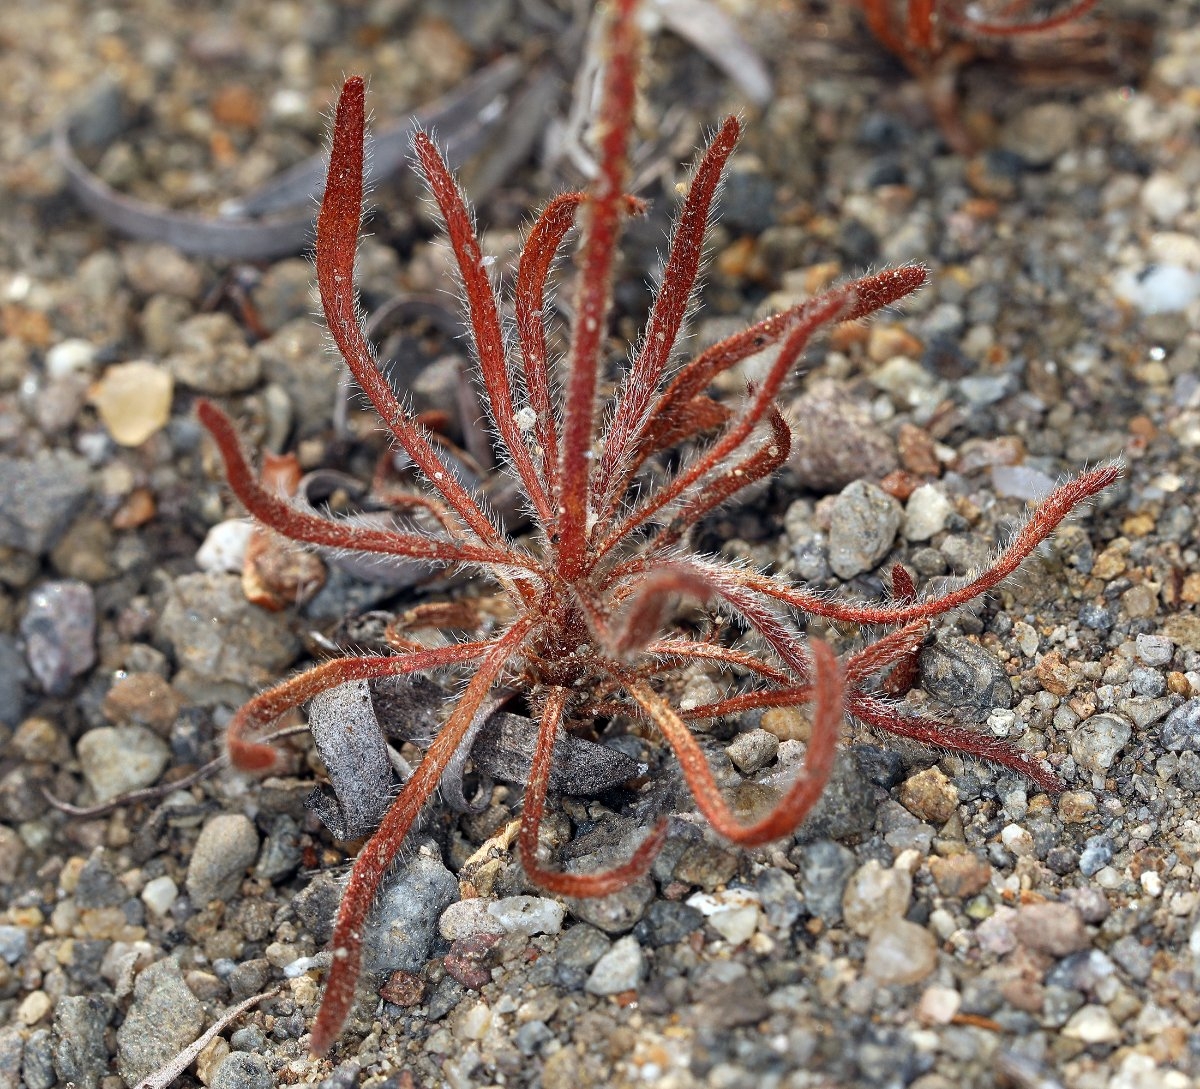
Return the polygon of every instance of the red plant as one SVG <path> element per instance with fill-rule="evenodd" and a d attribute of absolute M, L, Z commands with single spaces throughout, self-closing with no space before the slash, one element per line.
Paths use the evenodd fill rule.
<path fill-rule="evenodd" d="M 391 391 L 360 328 L 353 270 L 362 203 L 364 87 L 361 77 L 347 79 L 337 107 L 327 186 L 317 228 L 316 264 L 320 294 L 331 335 L 356 379 L 427 484 L 421 503 L 441 527 L 436 533 L 368 528 L 303 512 L 256 480 L 228 417 L 207 401 L 197 411 L 220 448 L 231 488 L 257 520 L 291 539 L 333 548 L 439 562 L 485 573 L 500 586 L 514 617 L 498 635 L 435 645 L 397 637 L 395 655 L 346 657 L 324 662 L 252 699 L 233 716 L 226 741 L 234 765 L 263 772 L 277 763 L 261 732 L 281 714 L 333 686 L 360 679 L 469 667 L 469 681 L 417 769 L 354 864 L 336 922 L 333 965 L 310 1045 L 317 1055 L 329 1049 L 351 1008 L 361 957 L 361 932 L 378 885 L 491 690 L 501 683 L 520 687 L 540 726 L 519 835 L 519 856 L 530 881 L 555 893 L 584 898 L 617 890 L 645 871 L 665 839 L 663 821 L 623 865 L 602 874 L 568 874 L 549 868 L 539 860 L 539 838 L 556 738 L 577 717 L 620 714 L 653 722 L 676 754 L 699 808 L 722 837 L 752 846 L 792 833 L 819 797 L 831 771 L 842 711 L 894 733 L 1006 764 L 1051 790 L 1062 787 L 1056 777 L 1018 749 L 954 724 L 904 714 L 879 694 L 872 678 L 891 665 L 910 667 L 932 618 L 989 590 L 1014 569 L 1075 506 L 1116 479 L 1115 467 L 1086 473 L 1055 492 L 990 568 L 958 591 L 922 602 L 902 567 L 893 569 L 894 604 L 838 602 L 785 580 L 691 553 L 684 544 L 690 526 L 745 487 L 768 476 L 789 457 L 790 431 L 774 401 L 808 341 L 821 325 L 866 316 L 912 292 L 926 281 L 925 268 L 910 265 L 867 276 L 756 324 L 679 365 L 673 357 L 699 271 L 703 239 L 724 166 L 741 132 L 735 117 L 725 121 L 700 157 L 674 231 L 661 288 L 618 391 L 601 414 L 598 404 L 616 250 L 622 220 L 640 207 L 624 193 L 639 50 L 633 0 L 619 0 L 613 14 L 599 128 L 599 175 L 588 193 L 567 193 L 549 202 L 531 228 L 520 259 L 514 299 L 517 352 L 508 350 L 496 297 L 467 206 L 429 135 L 416 133 L 413 149 L 446 225 L 467 305 L 472 343 L 495 432 L 529 504 L 537 528 L 531 540 L 508 540 Z M 803 771 L 773 811 L 753 824 L 740 824 L 725 801 L 686 721 L 809 701 L 816 707 Z M 548 359 L 544 311 L 549 270 L 576 217 L 584 221 L 572 335 L 557 394 Z M 758 687 L 685 711 L 675 710 L 659 691 L 664 672 L 695 662 L 752 675 Z M 826 645 L 804 641 L 787 610 L 867 625 L 900 626 L 839 666 Z M 676 597 L 715 602 L 753 634 L 755 650 L 732 646 L 715 635 L 665 634 Z M 705 396 L 714 377 L 766 348 L 776 352 L 768 370 L 736 410 Z M 658 486 L 633 487 L 645 459 L 705 432 L 716 436 Z"/>
<path fill-rule="evenodd" d="M 959 69 L 980 55 L 980 42 L 1053 32 L 1079 19 L 1097 6 L 1098 0 L 1065 0 L 1032 12 L 1033 0 L 983 0 L 969 4 L 962 0 L 860 0 L 870 33 L 887 49 L 901 60 L 922 86 L 942 133 L 955 150 L 966 155 L 974 151 L 974 142 L 959 117 L 955 83 Z"/>

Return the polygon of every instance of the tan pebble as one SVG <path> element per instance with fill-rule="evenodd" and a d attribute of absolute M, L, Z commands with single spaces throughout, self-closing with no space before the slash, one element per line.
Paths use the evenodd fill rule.
<path fill-rule="evenodd" d="M 210 1085 L 214 1079 L 218 1068 L 231 1051 L 230 1043 L 218 1034 L 200 1052 L 196 1060 L 196 1075 L 205 1086 Z"/>
<path fill-rule="evenodd" d="M 52 1008 L 52 1001 L 45 991 L 35 990 L 28 995 L 20 1004 L 17 1010 L 17 1019 L 22 1025 L 31 1026 L 36 1024 L 49 1014 Z"/>
<path fill-rule="evenodd" d="M 940 892 L 945 896 L 966 899 L 988 887 L 992 874 L 992 866 L 972 852 L 967 852 L 943 858 L 932 858 L 929 863 L 930 872 Z"/>
<path fill-rule="evenodd" d="M 951 818 L 957 810 L 958 800 L 958 790 L 938 767 L 933 767 L 912 776 L 900 786 L 899 801 L 903 806 L 920 819 L 942 825 Z"/>
<path fill-rule="evenodd" d="M 1087 821 L 1097 810 L 1097 800 L 1095 794 L 1090 791 L 1067 791 L 1060 796 L 1058 806 L 1059 818 L 1065 823 L 1081 823 Z"/>
<path fill-rule="evenodd" d="M 130 447 L 139 446 L 166 425 L 169 419 L 173 388 L 173 379 L 169 372 L 148 361 L 134 361 L 110 366 L 90 392 L 90 398 L 107 430 L 118 445 Z"/>
<path fill-rule="evenodd" d="M 895 357 L 919 358 L 923 351 L 923 343 L 900 325 L 878 324 L 871 327 L 868 337 L 868 355 L 874 362 L 883 363 Z"/>
<path fill-rule="evenodd" d="M 1060 651 L 1055 650 L 1045 654 L 1035 667 L 1035 674 L 1043 689 L 1057 696 L 1064 696 L 1072 692 L 1079 682 L 1080 674 L 1072 663 L 1068 662 Z"/>

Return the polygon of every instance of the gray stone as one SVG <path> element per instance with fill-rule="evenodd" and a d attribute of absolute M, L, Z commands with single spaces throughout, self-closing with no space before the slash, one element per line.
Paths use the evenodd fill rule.
<path fill-rule="evenodd" d="M 995 708 L 1008 709 L 1013 703 L 1012 685 L 1002 667 L 991 653 L 977 644 L 958 638 L 940 638 L 935 644 L 924 649 L 920 655 L 921 683 L 928 693 L 961 713 L 981 721 Z"/>
<path fill-rule="evenodd" d="M 796 840 L 801 843 L 819 839 L 841 840 L 863 835 L 870 831 L 874 825 L 877 807 L 872 786 L 863 774 L 855 754 L 842 751 L 837 755 L 830 779 L 817 804 L 796 832 Z"/>
<path fill-rule="evenodd" d="M 96 618 L 93 591 L 86 583 L 74 580 L 45 582 L 31 593 L 20 624 L 20 631 L 25 640 L 29 667 L 45 692 L 53 696 L 62 696 L 68 692 L 74 679 L 92 667 L 96 660 L 95 639 Z"/>
<path fill-rule="evenodd" d="M 1172 751 L 1200 751 L 1200 698 L 1193 698 L 1177 707 L 1168 715 L 1159 732 L 1160 741 L 1165 748 Z"/>
<path fill-rule="evenodd" d="M 586 923 L 570 927 L 564 934 L 555 951 L 555 979 L 559 986 L 567 990 L 578 990 L 582 988 L 595 964 L 612 946 L 611 940 L 600 930 Z"/>
<path fill-rule="evenodd" d="M 153 785 L 161 775 L 170 758 L 168 744 L 144 726 L 97 727 L 83 735 L 77 745 L 77 754 L 83 773 L 99 802 L 106 802 L 125 793 Z"/>
<path fill-rule="evenodd" d="M 702 926 L 705 919 L 699 910 L 677 901 L 656 900 L 649 908 L 645 916 L 634 929 L 633 934 L 640 944 L 656 948 L 682 940 Z"/>
<path fill-rule="evenodd" d="M 22 1066 L 22 1076 L 27 1089 L 52 1089 L 57 1079 L 53 1059 L 53 1044 L 51 1032 L 47 1029 L 38 1029 L 31 1033 L 25 1044 Z"/>
<path fill-rule="evenodd" d="M 209 1089 L 273 1089 L 276 1083 L 275 1079 L 262 1056 L 244 1051 L 231 1051 L 221 1063 L 212 1079 Z"/>
<path fill-rule="evenodd" d="M 77 513 L 90 488 L 90 473 L 86 462 L 72 455 L 56 451 L 42 453 L 30 460 L 0 456 L 0 545 L 40 554 L 53 546 Z"/>
<path fill-rule="evenodd" d="M 134 987 L 134 1001 L 117 1033 L 117 1064 L 119 1073 L 128 1085 L 134 1085 L 162 1065 L 195 1040 L 203 1029 L 205 1018 L 203 1007 L 187 986 L 176 961 L 168 957 L 151 964 L 138 975 Z"/>
<path fill-rule="evenodd" d="M 327 334 L 306 313 L 279 328 L 275 335 L 253 348 L 266 379 L 282 387 L 288 395 L 296 418 L 298 432 L 301 437 L 312 435 L 326 426 L 336 401 L 341 368 L 334 364 L 326 349 Z M 303 262 L 311 283 L 312 269 L 308 262 Z"/>
<path fill-rule="evenodd" d="M 109 995 L 91 994 L 84 996 L 65 996 L 59 999 L 55 1009 L 53 1024 L 53 1064 L 61 1083 L 73 1082 L 79 1089 L 96 1089 L 108 1072 L 109 1053 L 105 1041 L 105 1030 L 114 1012 L 114 1005 Z"/>
<path fill-rule="evenodd" d="M 251 389 L 259 383 L 261 375 L 260 360 L 247 345 L 243 333 L 231 316 L 222 312 L 197 314 L 181 323 L 175 331 L 174 350 L 164 361 L 175 380 L 182 386 L 212 395 L 226 395 Z"/>
<path fill-rule="evenodd" d="M 799 884 L 807 910 L 827 923 L 836 923 L 842 919 L 842 904 L 847 882 L 857 866 L 855 856 L 849 849 L 829 839 L 819 839 L 804 847 L 800 859 Z"/>
<path fill-rule="evenodd" d="M 249 603 L 243 595 L 240 576 L 222 573 L 188 574 L 174 580 L 157 627 L 158 637 L 171 644 L 180 666 L 206 679 L 228 681 L 254 688 L 271 683 L 294 660 L 300 649 L 299 641 L 290 631 L 285 614 L 270 612 Z"/>
<path fill-rule="evenodd" d="M 386 879 L 379 893 L 364 936 L 364 966 L 368 971 L 383 974 L 398 970 L 415 971 L 423 967 L 429 958 L 438 935 L 438 919 L 447 906 L 458 897 L 458 882 L 434 852 L 424 847 L 406 864 Z"/>
<path fill-rule="evenodd" d="M 902 508 L 896 499 L 875 485 L 859 480 L 845 487 L 832 506 L 829 534 L 829 559 L 831 568 L 840 578 L 848 579 L 874 568 L 891 548 L 902 520 Z"/>
<path fill-rule="evenodd" d="M 275 881 L 288 876 L 298 868 L 301 862 L 300 829 L 298 824 L 289 814 L 278 814 L 272 821 L 260 855 L 254 870 L 254 875 L 262 880 Z"/>
<path fill-rule="evenodd" d="M 9 925 L 0 925 L 0 958 L 10 965 L 16 964 L 26 953 L 29 947 L 28 932 L 24 927 Z"/>
<path fill-rule="evenodd" d="M 23 1051 L 25 1045 L 21 1030 L 17 1025 L 0 1027 L 0 1089 L 21 1089 L 21 1075 Z"/>
<path fill-rule="evenodd" d="M 1047 166 L 1066 150 L 1075 146 L 1077 136 L 1080 114 L 1076 107 L 1062 102 L 1042 102 L 1022 110 L 1006 124 L 1000 135 L 1000 146 L 1020 156 L 1025 163 L 1037 167 Z"/>
<path fill-rule="evenodd" d="M 205 824 L 191 854 L 186 877 L 186 885 L 189 896 L 196 907 L 201 907 L 213 900 L 228 900 L 236 896 L 243 876 L 258 856 L 259 838 L 253 822 L 243 814 L 219 814 Z"/>
<path fill-rule="evenodd" d="M 1102 775 L 1111 767 L 1132 736 L 1132 726 L 1121 717 L 1111 714 L 1097 714 L 1077 726 L 1071 738 L 1071 752 L 1078 764 L 1090 773 Z"/>
<path fill-rule="evenodd" d="M 763 729 L 755 729 L 738 736 L 725 750 L 733 764 L 745 775 L 751 776 L 774 760 L 779 750 L 779 738 Z"/>
<path fill-rule="evenodd" d="M 30 695 L 26 687 L 31 677 L 23 655 L 14 636 L 0 632 L 0 725 L 14 727 L 23 719 L 30 702 Z"/>

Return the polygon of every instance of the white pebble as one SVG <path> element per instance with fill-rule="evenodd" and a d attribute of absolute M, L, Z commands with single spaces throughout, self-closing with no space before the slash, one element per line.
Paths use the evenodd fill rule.
<path fill-rule="evenodd" d="M 618 940 L 596 963 L 585 985 L 585 989 L 588 993 L 600 996 L 614 995 L 636 988 L 643 978 L 646 966 L 644 955 L 636 939 L 630 935 Z"/>
<path fill-rule="evenodd" d="M 1113 288 L 1117 296 L 1130 303 L 1143 313 L 1150 314 L 1183 311 L 1200 296 L 1200 274 L 1176 265 L 1158 264 L 1139 269 L 1126 268 L 1119 271 L 1113 279 Z"/>
<path fill-rule="evenodd" d="M 1121 1039 L 1121 1032 L 1112 1015 L 1106 1007 L 1090 1004 L 1082 1007 L 1073 1014 L 1061 1030 L 1061 1035 L 1088 1044 L 1115 1043 Z"/>
<path fill-rule="evenodd" d="M 178 887 L 171 877 L 164 875 L 148 881 L 141 893 L 141 899 L 146 906 L 152 912 L 160 917 L 165 916 L 178 897 Z"/>
<path fill-rule="evenodd" d="M 487 909 L 489 914 L 498 921 L 506 932 L 531 936 L 537 934 L 557 934 L 561 929 L 564 916 L 564 907 L 556 901 L 548 898 L 523 895 L 508 897 L 491 903 Z"/>
<path fill-rule="evenodd" d="M 89 342 L 80 338 L 68 338 L 55 345 L 48 350 L 45 357 L 45 365 L 48 376 L 53 379 L 67 377 L 76 373 L 86 373 L 91 371 L 96 355 L 95 347 Z"/>
<path fill-rule="evenodd" d="M 203 543 L 195 554 L 195 561 L 199 569 L 206 572 L 221 572 L 240 573 L 243 567 L 246 547 L 255 528 L 252 522 L 245 519 L 231 519 L 216 524 L 208 532 Z"/>
<path fill-rule="evenodd" d="M 458 901 L 449 905 L 439 918 L 439 932 L 445 940 L 454 941 L 483 934 L 500 935 L 504 933 L 504 926 L 489 910 L 494 901 L 477 897 Z"/>

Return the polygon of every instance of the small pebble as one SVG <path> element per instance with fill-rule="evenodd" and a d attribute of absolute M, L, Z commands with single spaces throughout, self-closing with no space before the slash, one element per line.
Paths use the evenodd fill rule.
<path fill-rule="evenodd" d="M 556 901 L 545 897 L 529 896 L 514 896 L 501 899 L 488 905 L 487 912 L 499 922 L 505 932 L 530 936 L 538 934 L 557 934 L 562 928 L 565 911 L 562 905 Z"/>
<path fill-rule="evenodd" d="M 1074 1013 L 1060 1031 L 1064 1037 L 1078 1040 L 1086 1044 L 1110 1044 L 1118 1042 L 1121 1038 L 1121 1031 L 1107 1007 L 1089 1004 L 1083 1006 Z"/>
<path fill-rule="evenodd" d="M 1087 719 L 1076 728 L 1071 738 L 1071 752 L 1078 764 L 1087 771 L 1102 776 L 1113 764 L 1132 737 L 1132 726 L 1122 718 L 1112 714 L 1097 714 Z"/>
<path fill-rule="evenodd" d="M 780 741 L 776 735 L 763 729 L 756 729 L 739 735 L 725 750 L 733 764 L 746 776 L 753 775 L 774 760 L 779 750 Z"/>
<path fill-rule="evenodd" d="M 231 1051 L 217 1069 L 209 1089 L 274 1089 L 275 1079 L 268 1068 L 265 1060 L 261 1055 L 240 1051 Z"/>
<path fill-rule="evenodd" d="M 448 942 L 483 934 L 502 935 L 505 931 L 503 923 L 489 910 L 493 902 L 481 897 L 474 897 L 451 903 L 441 914 L 438 925 L 439 932 Z"/>
<path fill-rule="evenodd" d="M 932 767 L 912 776 L 901 785 L 899 793 L 899 802 L 919 819 L 937 824 L 944 824 L 956 813 L 959 799 L 957 789 L 939 768 Z"/>
<path fill-rule="evenodd" d="M 1023 945 L 1055 957 L 1061 957 L 1088 948 L 1091 941 L 1089 933 L 1078 910 L 1068 904 L 1055 902 L 1025 905 L 1018 909 L 1014 926 L 1016 936 Z"/>
<path fill-rule="evenodd" d="M 133 361 L 109 366 L 91 392 L 90 399 L 107 430 L 117 445 L 136 448 L 165 427 L 169 419 L 174 386 L 172 375 L 161 367 L 149 361 Z"/>
<path fill-rule="evenodd" d="M 195 556 L 196 566 L 203 571 L 240 573 L 243 569 L 247 544 L 255 531 L 254 523 L 246 519 L 230 519 L 217 524 L 210 529 Z"/>
<path fill-rule="evenodd" d="M 830 518 L 829 541 L 829 562 L 834 573 L 845 580 L 874 568 L 891 547 L 902 520 L 902 509 L 897 501 L 877 486 L 863 481 L 856 481 L 844 488 L 833 504 Z"/>
<path fill-rule="evenodd" d="M 186 876 L 186 887 L 193 904 L 200 907 L 213 900 L 229 900 L 236 896 L 245 872 L 255 862 L 259 847 L 259 837 L 252 821 L 243 814 L 218 814 L 205 824 L 193 849 Z"/>
<path fill-rule="evenodd" d="M 98 802 L 107 802 L 123 794 L 150 786 L 157 782 L 170 758 L 170 750 L 163 740 L 144 726 L 130 725 L 113 727 L 99 727 L 84 734 L 77 744 L 76 750 L 82 771 Z"/>
<path fill-rule="evenodd" d="M 915 983 L 927 977 L 937 965 L 937 944 L 935 938 L 923 927 L 902 918 L 886 918 L 873 928 L 869 936 L 864 964 L 864 973 L 880 985 L 905 985 Z"/>
<path fill-rule="evenodd" d="M 53 379 L 65 378 L 78 373 L 89 373 L 92 369 L 96 356 L 96 348 L 89 341 L 78 338 L 67 338 L 47 350 L 45 357 L 45 367 L 47 375 Z"/>
<path fill-rule="evenodd" d="M 617 940 L 608 951 L 601 956 L 592 969 L 584 988 L 588 993 L 600 996 L 612 995 L 635 989 L 643 979 L 647 967 L 642 949 L 634 937 L 626 936 Z"/>
<path fill-rule="evenodd" d="M 842 905 L 845 922 L 856 933 L 866 937 L 876 929 L 881 920 L 901 916 L 907 911 L 912 891 L 912 876 L 905 870 L 894 868 L 884 869 L 877 860 L 872 859 L 859 868 L 851 877 L 845 889 Z"/>
<path fill-rule="evenodd" d="M 950 501 L 936 485 L 926 484 L 915 489 L 909 497 L 905 508 L 903 534 L 907 540 L 915 542 L 927 541 L 945 528 L 948 520 L 954 509 Z"/>
<path fill-rule="evenodd" d="M 1170 751 L 1200 751 L 1200 698 L 1193 698 L 1177 707 L 1169 714 L 1159 730 L 1159 737 L 1163 746 Z"/>
<path fill-rule="evenodd" d="M 152 912 L 161 918 L 165 916 L 178 897 L 178 886 L 170 876 L 164 875 L 148 881 L 141 893 L 141 899 Z"/>
<path fill-rule="evenodd" d="M 26 642 L 26 656 L 31 670 L 47 694 L 60 697 L 69 691 L 74 678 L 87 671 L 95 662 L 96 611 L 93 591 L 87 584 L 76 580 L 45 582 L 31 594 L 19 629 Z"/>

